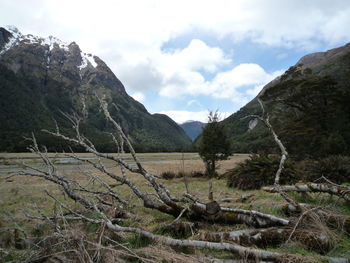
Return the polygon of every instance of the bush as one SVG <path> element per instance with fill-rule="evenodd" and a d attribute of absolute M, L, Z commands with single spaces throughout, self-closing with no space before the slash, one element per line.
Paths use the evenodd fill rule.
<path fill-rule="evenodd" d="M 329 180 L 335 183 L 340 184 L 345 183 L 350 181 L 350 156 L 332 155 L 334 156 L 330 156 L 317 160 L 311 160 L 303 161 L 298 164 L 299 168 L 303 173 L 302 177 L 303 181 L 314 181 L 318 179 L 323 176 Z"/>
<path fill-rule="evenodd" d="M 160 175 L 161 177 L 162 178 L 168 180 L 176 178 L 181 178 L 186 176 L 189 177 L 203 177 L 206 175 L 203 172 L 199 171 L 193 171 L 189 173 L 187 172 L 183 172 L 181 171 L 177 173 L 170 171 L 166 171 L 168 172 L 164 172 Z"/>
<path fill-rule="evenodd" d="M 172 179 L 176 177 L 176 173 L 169 171 L 165 172 L 164 171 L 161 175 L 161 178 L 168 180 Z"/>
<path fill-rule="evenodd" d="M 227 187 L 236 187 L 239 189 L 243 190 L 260 189 L 262 186 L 271 185 L 274 183 L 275 174 L 278 169 L 280 160 L 279 156 L 264 154 L 252 154 L 250 158 L 239 164 L 234 168 L 227 171 L 224 175 L 227 179 Z M 292 162 L 288 160 L 285 163 L 285 165 L 281 175 L 281 184 L 290 183 L 296 182 L 299 177 L 299 174 L 295 168 Z"/>
<path fill-rule="evenodd" d="M 199 177 L 204 177 L 205 175 L 203 172 L 199 171 L 192 171 L 191 173 L 191 177 L 196 177 L 194 178 Z"/>

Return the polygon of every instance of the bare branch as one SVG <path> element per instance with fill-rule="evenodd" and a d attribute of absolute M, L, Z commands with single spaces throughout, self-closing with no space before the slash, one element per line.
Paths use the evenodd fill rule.
<path fill-rule="evenodd" d="M 320 184 L 314 183 L 297 183 L 299 184 L 291 185 L 287 185 L 281 186 L 281 190 L 285 192 L 293 192 L 291 191 L 300 192 L 314 192 L 327 193 L 329 194 L 338 196 L 348 201 L 350 201 L 350 190 L 348 187 L 344 186 L 338 186 L 324 183 Z M 267 187 L 263 187 L 262 190 L 269 192 L 278 192 L 275 188 Z"/>
<path fill-rule="evenodd" d="M 195 240 L 183 240 L 157 235 L 139 228 L 131 227 L 125 227 L 117 225 L 113 225 L 111 222 L 107 222 L 106 226 L 110 229 L 117 232 L 129 232 L 138 234 L 149 238 L 159 243 L 171 246 L 184 247 L 189 247 L 204 248 L 218 250 L 229 251 L 234 253 L 244 258 L 245 257 L 255 259 L 269 260 L 282 262 L 282 259 L 284 259 L 292 257 L 297 255 L 282 253 L 274 252 L 258 249 L 253 248 L 245 247 L 232 243 L 203 241 Z M 340 262 L 349 263 L 350 261 L 344 258 L 333 258 L 325 257 L 325 259 L 331 262 Z"/>
<path fill-rule="evenodd" d="M 264 118 L 265 112 L 265 111 L 263 103 L 258 97 L 258 101 L 262 109 L 262 116 L 254 115 L 249 115 L 243 118 L 251 118 L 253 117 L 258 119 L 262 121 L 264 124 L 269 130 L 273 137 L 281 152 L 281 157 L 278 170 L 276 172 L 275 176 L 274 187 L 277 191 L 286 201 L 302 211 L 302 207 L 293 199 L 280 189 L 280 177 L 282 172 L 284 168 L 284 164 L 288 156 L 288 153 L 285 147 L 281 141 L 278 137 L 271 124 L 270 123 L 268 113 Z"/>

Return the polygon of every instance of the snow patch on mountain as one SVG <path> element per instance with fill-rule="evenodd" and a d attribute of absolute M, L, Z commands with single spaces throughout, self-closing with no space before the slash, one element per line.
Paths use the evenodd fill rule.
<path fill-rule="evenodd" d="M 56 45 L 60 48 L 66 51 L 69 51 L 69 45 L 59 39 L 52 36 L 45 38 L 40 37 L 32 35 L 33 34 L 23 35 L 16 27 L 12 26 L 5 26 L 4 28 L 12 34 L 12 36 L 9 40 L 9 41 L 0 52 L 0 55 L 2 55 L 13 47 L 17 45 L 21 42 L 25 44 L 33 44 L 48 45 L 49 47 L 49 51 L 51 51 L 54 47 Z"/>
<path fill-rule="evenodd" d="M 90 54 L 85 53 L 81 52 L 82 63 L 79 67 L 78 65 L 79 70 L 81 70 L 87 67 L 89 64 L 95 68 L 97 67 L 97 63 L 95 61 L 94 57 Z"/>
<path fill-rule="evenodd" d="M 26 41 L 23 43 L 36 44 L 45 45 L 49 46 L 49 51 L 51 51 L 54 47 L 56 45 L 60 48 L 66 50 L 64 51 L 69 51 L 69 47 L 68 44 L 52 36 L 46 37 L 48 38 L 43 38 L 31 35 L 32 34 L 27 34 L 29 35 L 24 36 L 22 40 Z"/>
<path fill-rule="evenodd" d="M 69 47 L 67 43 L 64 42 L 59 39 L 52 36 L 50 36 L 44 39 L 41 39 L 43 45 L 48 45 L 50 52 L 53 49 L 55 44 L 59 46 L 59 48 L 66 50 L 64 51 L 69 51 Z"/>
<path fill-rule="evenodd" d="M 51 57 L 50 56 L 52 50 L 57 47 L 69 53 L 69 47 L 70 45 L 66 43 L 55 37 L 51 36 L 44 38 L 32 35 L 33 34 L 23 35 L 15 26 L 7 26 L 3 27 L 13 35 L 6 44 L 0 51 L 0 56 L 12 48 L 20 43 L 27 44 L 37 44 L 49 47 L 46 53 L 47 59 L 47 68 L 50 68 Z M 89 65 L 95 68 L 98 66 L 92 54 L 81 52 L 81 65 L 77 66 L 80 71 L 85 68 Z"/>
<path fill-rule="evenodd" d="M 14 46 L 15 46 L 18 39 L 22 38 L 23 36 L 16 27 L 12 26 L 5 26 L 5 29 L 11 33 L 12 35 L 12 36 L 0 52 L 0 56 L 6 52 Z"/>
<path fill-rule="evenodd" d="M 87 54 L 87 59 L 95 69 L 97 67 L 97 63 L 96 63 L 94 58 L 91 54 Z"/>
<path fill-rule="evenodd" d="M 6 52 L 12 47 L 14 46 L 17 39 L 14 37 L 13 37 L 9 39 L 9 41 L 0 52 L 0 56 Z"/>

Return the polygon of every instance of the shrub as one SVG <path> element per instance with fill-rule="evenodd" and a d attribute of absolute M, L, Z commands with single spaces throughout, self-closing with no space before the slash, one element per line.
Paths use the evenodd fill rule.
<path fill-rule="evenodd" d="M 317 160 L 311 160 L 303 161 L 298 164 L 300 170 L 304 172 L 302 177 L 303 181 L 314 181 L 318 179 L 323 176 L 329 180 L 335 183 L 340 184 L 345 183 L 350 181 L 350 156 L 332 155 L 334 156 L 330 156 Z"/>
<path fill-rule="evenodd" d="M 191 177 L 204 177 L 205 175 L 203 172 L 199 171 L 192 171 L 191 173 Z"/>
<path fill-rule="evenodd" d="M 168 180 L 172 179 L 176 177 L 176 174 L 175 173 L 170 171 L 165 171 L 167 172 L 164 172 L 161 174 L 161 178 Z"/>
<path fill-rule="evenodd" d="M 181 178 L 186 176 L 189 177 L 203 177 L 206 175 L 203 172 L 199 171 L 193 171 L 189 173 L 187 172 L 183 172 L 181 171 L 177 173 L 170 171 L 166 171 L 168 172 L 164 172 L 160 175 L 161 177 L 162 178 L 168 180 L 176 178 Z"/>
<path fill-rule="evenodd" d="M 273 155 L 269 155 L 264 153 L 265 154 L 254 154 L 250 156 L 250 158 L 239 164 L 234 168 L 227 171 L 224 175 L 227 179 L 227 186 L 232 187 L 236 187 L 239 189 L 244 190 L 259 189 L 263 186 L 270 185 L 274 183 L 275 174 L 278 169 L 280 160 L 278 156 Z M 296 182 L 299 175 L 297 171 L 294 167 L 292 161 L 286 161 L 281 177 L 281 184 L 288 183 L 292 183 Z"/>

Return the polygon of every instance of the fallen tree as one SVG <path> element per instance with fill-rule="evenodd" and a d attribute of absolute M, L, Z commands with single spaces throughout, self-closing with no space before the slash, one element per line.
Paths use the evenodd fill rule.
<path fill-rule="evenodd" d="M 287 185 L 281 186 L 281 190 L 285 192 L 301 192 L 306 193 L 304 192 L 319 193 L 327 193 L 333 195 L 335 195 L 348 201 L 350 201 L 350 188 L 345 186 L 331 184 L 329 183 L 298 183 L 294 185 Z M 279 192 L 273 187 L 263 187 L 262 190 L 273 193 Z"/>
<path fill-rule="evenodd" d="M 210 232 L 204 231 L 200 233 L 201 239 L 216 242 L 233 242 L 245 246 L 256 246 L 260 248 L 275 247 L 290 241 L 299 242 L 310 250 L 323 254 L 329 252 L 334 246 L 334 241 L 332 237 L 329 233 L 320 231 L 317 229 L 313 230 L 304 226 L 294 230 L 294 229 L 286 227 L 280 228 L 276 227 L 261 229 L 255 229 L 253 228 L 233 231 L 217 232 Z"/>
<path fill-rule="evenodd" d="M 98 152 L 92 143 L 80 133 L 80 124 L 81 120 L 77 115 L 71 116 L 66 116 L 72 124 L 76 134 L 74 138 L 63 135 L 57 126 L 55 132 L 49 131 L 44 131 L 69 143 L 73 143 L 79 145 L 89 152 L 100 158 L 98 162 L 93 161 L 80 158 L 72 153 L 69 156 L 78 160 L 89 163 L 100 172 L 121 184 L 127 185 L 136 196 L 143 201 L 145 207 L 157 210 L 164 213 L 177 217 L 181 215 L 190 219 L 200 220 L 225 223 L 230 224 L 243 224 L 252 225 L 256 227 L 264 227 L 278 225 L 286 225 L 290 222 L 288 220 L 271 215 L 249 210 L 227 208 L 220 205 L 215 201 L 210 203 L 212 207 L 216 205 L 216 209 L 212 211 L 208 211 L 211 206 L 197 200 L 189 194 L 186 194 L 182 197 L 176 197 L 161 183 L 157 180 L 156 176 L 148 172 L 143 166 L 139 160 L 129 140 L 119 125 L 111 116 L 104 101 L 100 99 L 101 107 L 105 114 L 107 120 L 111 122 L 118 133 L 119 141 L 116 136 L 110 135 L 120 152 L 124 152 L 123 145 L 127 146 L 137 167 L 135 167 L 121 158 L 123 157 L 104 153 Z M 45 153 L 40 152 L 39 147 L 34 137 L 32 137 L 33 145 L 30 149 L 30 151 L 39 155 L 47 166 L 47 170 L 41 170 L 28 166 L 27 168 L 34 170 L 34 172 L 23 171 L 21 174 L 41 177 L 61 186 L 69 197 L 80 203 L 85 207 L 89 209 L 93 208 L 93 204 L 88 202 L 77 193 L 81 192 L 90 193 L 96 199 L 101 199 L 101 195 L 108 195 L 125 205 L 126 201 L 121 198 L 102 178 L 90 173 L 85 175 L 92 180 L 97 181 L 105 189 L 104 192 L 97 192 L 90 189 L 83 188 L 78 182 L 74 182 L 67 178 L 58 174 L 57 170 Z M 155 195 L 150 195 L 141 191 L 125 174 L 124 168 L 135 174 L 140 175 L 149 183 L 154 191 Z M 121 175 L 114 173 L 106 168 L 101 161 L 101 159 L 108 159 L 114 162 L 121 167 Z"/>
<path fill-rule="evenodd" d="M 44 220 L 55 226 L 55 231 L 60 234 L 59 222 L 66 222 L 78 220 L 98 225 L 112 232 L 133 233 L 165 245 L 175 247 L 189 247 L 228 251 L 232 252 L 239 258 L 250 258 L 256 260 L 283 262 L 286 258 L 307 260 L 307 258 L 292 254 L 267 251 L 245 246 L 256 245 L 269 235 L 274 236 L 282 242 L 290 239 L 295 221 L 253 210 L 235 209 L 222 206 L 214 200 L 207 202 L 202 201 L 188 192 L 179 197 L 175 195 L 151 173 L 146 170 L 138 158 L 128 137 L 120 126 L 110 115 L 107 104 L 104 100 L 100 99 L 101 108 L 106 118 L 115 128 L 116 134 L 108 134 L 115 143 L 118 154 L 116 155 L 99 152 L 90 140 L 80 133 L 80 124 L 83 120 L 77 115 L 65 115 L 72 125 L 76 135 L 72 137 L 62 134 L 58 127 L 53 131 L 44 131 L 69 143 L 81 146 L 88 152 L 97 157 L 96 161 L 82 158 L 73 153 L 66 155 L 92 166 L 95 171 L 81 171 L 90 183 L 83 185 L 78 181 L 62 174 L 49 157 L 46 149 L 41 150 L 34 136 L 31 138 L 32 144 L 30 151 L 42 159 L 44 166 L 40 168 L 24 164 L 25 169 L 19 174 L 23 175 L 39 177 L 58 185 L 69 199 L 80 205 L 78 210 L 70 206 L 69 202 L 62 201 L 51 193 L 46 192 L 65 213 L 48 216 L 41 211 L 39 216 L 33 218 Z M 130 227 L 122 225 L 123 217 L 136 218 L 128 209 L 129 201 L 118 192 L 118 185 L 126 186 L 132 194 L 142 201 L 145 208 L 153 209 L 174 217 L 174 222 L 184 217 L 192 221 L 204 221 L 208 223 L 243 224 L 257 228 L 265 228 L 242 231 L 240 235 L 236 232 L 217 233 L 219 232 L 208 233 L 204 240 L 178 239 L 155 234 L 140 227 Z M 279 184 L 281 172 L 287 156 L 287 151 L 273 129 L 267 118 L 259 117 L 268 127 L 281 150 L 282 157 L 275 178 L 274 191 L 278 192 L 287 202 L 299 211 L 305 211 L 304 207 L 288 196 Z M 151 193 L 138 187 L 127 174 L 126 170 L 144 179 L 152 189 Z M 120 168 L 118 173 L 108 168 L 103 164 L 102 160 L 109 160 Z M 124 147 L 126 146 L 132 157 L 133 163 L 126 161 L 120 153 L 124 153 Z M 346 259 L 324 257 L 322 259 L 332 262 L 350 262 Z M 315 233 L 314 240 L 321 240 L 319 233 Z M 112 187 L 108 180 L 112 180 L 116 187 Z M 247 242 L 242 242 L 243 238 Z"/>

